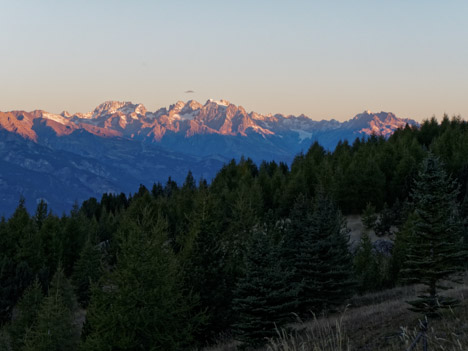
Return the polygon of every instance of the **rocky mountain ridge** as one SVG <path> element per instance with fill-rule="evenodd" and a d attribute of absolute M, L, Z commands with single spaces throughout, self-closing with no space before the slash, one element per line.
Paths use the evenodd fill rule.
<path fill-rule="evenodd" d="M 256 136 L 265 139 L 294 139 L 286 143 L 290 152 L 297 152 L 304 147 L 303 142 L 318 141 L 327 148 L 332 149 L 339 139 L 351 139 L 372 134 L 388 136 L 397 129 L 408 125 L 418 125 L 414 120 L 397 118 L 394 114 L 385 112 L 375 113 L 366 111 L 343 123 L 333 120 L 315 121 L 303 115 L 296 116 L 277 114 L 262 115 L 255 112 L 248 113 L 242 106 L 237 106 L 225 100 L 209 100 L 203 105 L 195 101 L 191 100 L 187 102 L 179 101 L 168 108 L 162 108 L 150 113 L 142 104 L 135 104 L 128 102 L 108 101 L 101 104 L 91 112 L 71 114 L 65 111 L 58 115 L 39 110 L 28 112 L 20 111 L 0 112 L 0 128 L 16 133 L 28 139 L 38 142 L 45 128 L 59 136 L 69 135 L 79 130 L 103 137 L 118 137 L 165 144 L 171 145 L 174 137 L 187 139 L 196 136 L 222 136 L 239 137 Z M 188 151 L 195 155 L 206 154 L 192 145 Z M 231 155 L 232 150 L 220 149 L 225 157 L 238 156 L 238 154 Z M 290 144 L 297 144 L 299 148 L 294 146 Z"/>
<path fill-rule="evenodd" d="M 233 158 L 250 157 L 255 161 L 270 160 L 290 162 L 297 153 L 307 150 L 315 140 L 331 151 L 340 140 L 349 140 L 374 134 L 388 136 L 399 127 L 418 124 L 411 120 L 397 118 L 394 114 L 383 112 L 375 114 L 366 111 L 343 123 L 333 120 L 314 121 L 304 116 L 264 115 L 252 112 L 223 100 L 208 100 L 204 105 L 192 100 L 187 102 L 180 102 L 153 112 L 149 111 L 141 104 L 111 101 L 103 103 L 90 112 L 71 114 L 67 112 L 55 114 L 40 110 L 30 112 L 20 111 L 0 112 L 0 215 L 10 213 L 16 206 L 21 195 L 32 210 L 39 199 L 46 199 L 54 211 L 69 210 L 75 200 L 81 201 L 92 196 L 99 197 L 105 192 L 131 192 L 136 190 L 141 183 L 149 187 L 155 182 L 164 182 L 170 177 L 181 184 L 190 169 L 196 179 L 204 178 L 210 181 L 223 164 Z"/>

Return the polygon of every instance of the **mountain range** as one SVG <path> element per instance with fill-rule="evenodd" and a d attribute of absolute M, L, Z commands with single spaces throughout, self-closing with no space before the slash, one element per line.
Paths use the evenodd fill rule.
<path fill-rule="evenodd" d="M 40 199 L 45 199 L 55 212 L 69 210 L 75 201 L 81 201 L 92 196 L 99 197 L 105 192 L 120 193 L 135 192 L 139 184 L 150 186 L 156 181 L 165 182 L 169 177 L 181 183 L 190 169 L 196 179 L 203 178 L 210 180 L 223 165 L 232 158 L 249 157 L 255 161 L 270 160 L 290 162 L 297 153 L 306 150 L 315 140 L 327 149 L 332 150 L 340 140 L 352 140 L 373 134 L 387 136 L 407 124 L 416 126 L 417 122 L 410 119 L 402 119 L 388 112 L 373 113 L 366 111 L 345 122 L 330 120 L 315 121 L 303 115 L 296 116 L 277 114 L 264 115 L 252 112 L 223 100 L 208 100 L 204 105 L 192 100 L 187 102 L 180 101 L 167 108 L 162 108 L 154 112 L 149 111 L 140 103 L 106 101 L 91 112 L 71 114 L 65 111 L 58 115 L 40 110 L 30 112 L 20 111 L 0 112 L 0 214 L 10 214 L 17 205 L 20 196 L 24 196 L 29 209 L 33 210 Z"/>

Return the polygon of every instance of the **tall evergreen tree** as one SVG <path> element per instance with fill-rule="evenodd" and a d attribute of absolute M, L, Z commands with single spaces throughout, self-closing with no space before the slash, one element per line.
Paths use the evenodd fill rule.
<path fill-rule="evenodd" d="M 38 311 L 37 319 L 30 332 L 26 335 L 25 344 L 23 351 L 72 351 L 77 349 L 79 337 L 79 332 L 74 320 L 74 306 L 76 306 L 76 302 L 72 292 L 70 283 L 65 277 L 62 269 L 59 269 L 53 279 L 47 297 L 45 297 Z"/>
<path fill-rule="evenodd" d="M 17 208 L 6 224 L 2 220 L 0 227 L 1 234 L 0 243 L 1 252 L 0 253 L 0 325 L 6 322 L 10 319 L 14 307 L 26 288 L 30 285 L 34 278 L 34 276 L 39 270 L 41 263 L 40 242 L 36 229 L 26 209 L 24 198 L 21 198 Z"/>
<path fill-rule="evenodd" d="M 79 303 L 84 307 L 88 305 L 91 293 L 90 290 L 92 282 L 97 282 L 101 275 L 101 259 L 102 255 L 99 247 L 88 239 L 83 248 L 73 270 L 72 280 Z"/>
<path fill-rule="evenodd" d="M 197 338 L 200 343 L 205 344 L 229 327 L 232 320 L 232 290 L 228 285 L 228 274 L 226 260 L 226 254 L 222 238 L 222 222 L 216 200 L 209 193 L 207 188 L 202 187 L 195 200 L 195 205 L 189 221 L 191 225 L 180 255 L 182 259 L 184 268 L 184 280 L 187 288 L 199 296 L 199 310 L 205 312 L 207 319 Z"/>
<path fill-rule="evenodd" d="M 182 281 L 179 267 L 167 237 L 165 221 L 152 211 L 148 205 L 137 214 L 138 218 L 132 218 L 127 215 L 120 227 L 117 236 L 118 243 L 117 260 L 115 268 L 101 279 L 100 284 L 94 288 L 87 316 L 88 335 L 83 345 L 83 350 L 179 350 L 189 345 L 200 318 L 191 314 L 193 303 L 182 291 Z"/>
<path fill-rule="evenodd" d="M 276 333 L 276 329 L 292 319 L 292 313 L 295 309 L 296 299 L 299 286 L 291 286 L 292 272 L 283 265 L 279 257 L 279 252 L 272 239 L 274 235 L 263 228 L 255 229 L 246 256 L 246 271 L 245 276 L 241 278 L 235 292 L 234 307 L 240 316 L 234 327 L 236 338 L 244 343 L 244 346 L 258 347 L 266 343 L 268 337 L 273 337 Z"/>
<path fill-rule="evenodd" d="M 61 261 L 65 272 L 67 276 L 70 276 L 72 272 L 73 266 L 78 258 L 81 251 L 82 247 L 85 242 L 88 235 L 86 225 L 87 223 L 83 214 L 79 212 L 77 203 L 75 204 L 71 212 L 69 217 L 62 218 L 63 225 L 62 238 L 62 256 Z"/>
<path fill-rule="evenodd" d="M 372 250 L 372 243 L 367 232 L 363 232 L 361 236 L 360 242 L 354 258 L 354 265 L 357 281 L 357 286 L 359 293 L 363 293 L 377 290 L 380 286 L 381 277 L 379 273 L 379 268 L 377 259 Z"/>
<path fill-rule="evenodd" d="M 336 206 L 323 192 L 319 191 L 313 206 L 304 196 L 299 196 L 291 212 L 290 219 L 291 223 L 285 233 L 282 245 L 282 254 L 288 267 L 294 268 L 294 284 L 300 287 L 298 298 L 298 310 L 301 315 L 309 315 L 310 312 L 317 313 L 327 309 L 332 309 L 342 303 L 353 292 L 352 269 L 352 258 L 349 251 L 347 231 L 344 219 Z"/>
<path fill-rule="evenodd" d="M 341 213 L 333 201 L 320 190 L 315 199 L 311 231 L 307 239 L 306 247 L 310 248 L 310 255 L 315 260 L 314 264 L 310 267 L 316 292 L 314 297 L 310 296 L 316 301 L 311 306 L 318 306 L 319 310 L 332 309 L 342 304 L 353 293 L 355 284 L 352 278 L 353 274 L 352 267 L 352 258 L 349 247 L 349 238 L 345 220 Z"/>
<path fill-rule="evenodd" d="M 44 221 L 48 215 L 48 207 L 46 202 L 45 202 L 42 198 L 37 206 L 36 211 L 34 217 L 35 222 L 39 230 L 41 227 Z"/>
<path fill-rule="evenodd" d="M 439 159 L 430 153 L 424 161 L 414 185 L 412 193 L 416 217 L 413 223 L 414 234 L 410 243 L 403 272 L 407 282 L 424 284 L 426 288 L 422 295 L 416 300 L 409 302 L 412 310 L 424 313 L 429 316 L 436 314 L 440 308 L 452 306 L 457 302 L 453 299 L 439 295 L 440 289 L 445 289 L 441 282 L 445 280 L 458 281 L 457 274 L 464 270 L 464 263 L 467 257 L 466 252 L 462 250 L 462 225 L 458 211 L 457 201 L 458 187 L 455 182 L 447 175 Z"/>
<path fill-rule="evenodd" d="M 31 286 L 26 289 L 22 297 L 19 301 L 17 307 L 17 316 L 12 322 L 10 328 L 11 342 L 13 349 L 18 350 L 22 349 L 27 335 L 30 331 L 37 320 L 38 313 L 40 309 L 44 297 L 41 286 L 38 279 L 36 279 Z"/>
<path fill-rule="evenodd" d="M 362 222 L 366 230 L 370 230 L 374 229 L 377 221 L 378 217 L 375 211 L 375 206 L 374 206 L 369 202 L 364 210 L 362 214 Z"/>

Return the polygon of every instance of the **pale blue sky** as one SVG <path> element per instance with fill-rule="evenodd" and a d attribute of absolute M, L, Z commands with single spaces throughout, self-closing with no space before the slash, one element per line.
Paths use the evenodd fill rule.
<path fill-rule="evenodd" d="M 395 112 L 399 116 L 421 120 L 435 115 L 439 117 L 445 112 L 468 118 L 468 1 L 399 0 L 387 1 L 194 1 L 96 0 L 92 1 L 0 0 L 0 110 L 25 109 L 43 109 L 53 112 L 87 112 L 105 100 L 122 100 L 142 103 L 151 110 L 182 100 L 194 99 L 203 103 L 209 98 L 224 99 L 261 113 L 305 114 L 314 119 L 347 119 L 366 109 Z M 185 94 L 185 90 L 194 90 L 195 94 Z"/>

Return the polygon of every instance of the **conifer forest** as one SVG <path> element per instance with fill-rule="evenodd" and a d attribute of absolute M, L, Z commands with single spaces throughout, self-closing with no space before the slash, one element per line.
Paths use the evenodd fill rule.
<path fill-rule="evenodd" d="M 439 123 L 434 117 L 418 126 L 400 129 L 387 139 L 378 136 L 340 142 L 332 152 L 315 143 L 295 158 L 291 165 L 265 161 L 259 165 L 246 158 L 226 163 L 213 179 L 195 179 L 190 172 L 182 185 L 171 180 L 148 187 L 142 185 L 132 194 L 103 194 L 100 199 L 91 198 L 78 205 L 68 214 L 53 213 L 44 201 L 39 203 L 35 213 L 28 213 L 22 198 L 12 216 L 0 220 L 0 350 L 28 351 L 121 350 L 198 350 L 215 345 L 219 339 L 233 340 L 238 349 L 262 349 L 283 330 L 288 333 L 298 319 L 305 321 L 343 311 L 351 298 L 398 287 L 419 286 L 418 290 L 404 305 L 416 318 L 441 319 L 446 310 L 455 310 L 460 301 L 445 292 L 463 278 L 468 262 L 468 122 L 445 116 Z M 347 221 L 350 216 L 359 216 L 364 227 L 357 240 L 351 241 Z M 390 250 L 377 250 L 369 233 L 392 243 Z"/>

